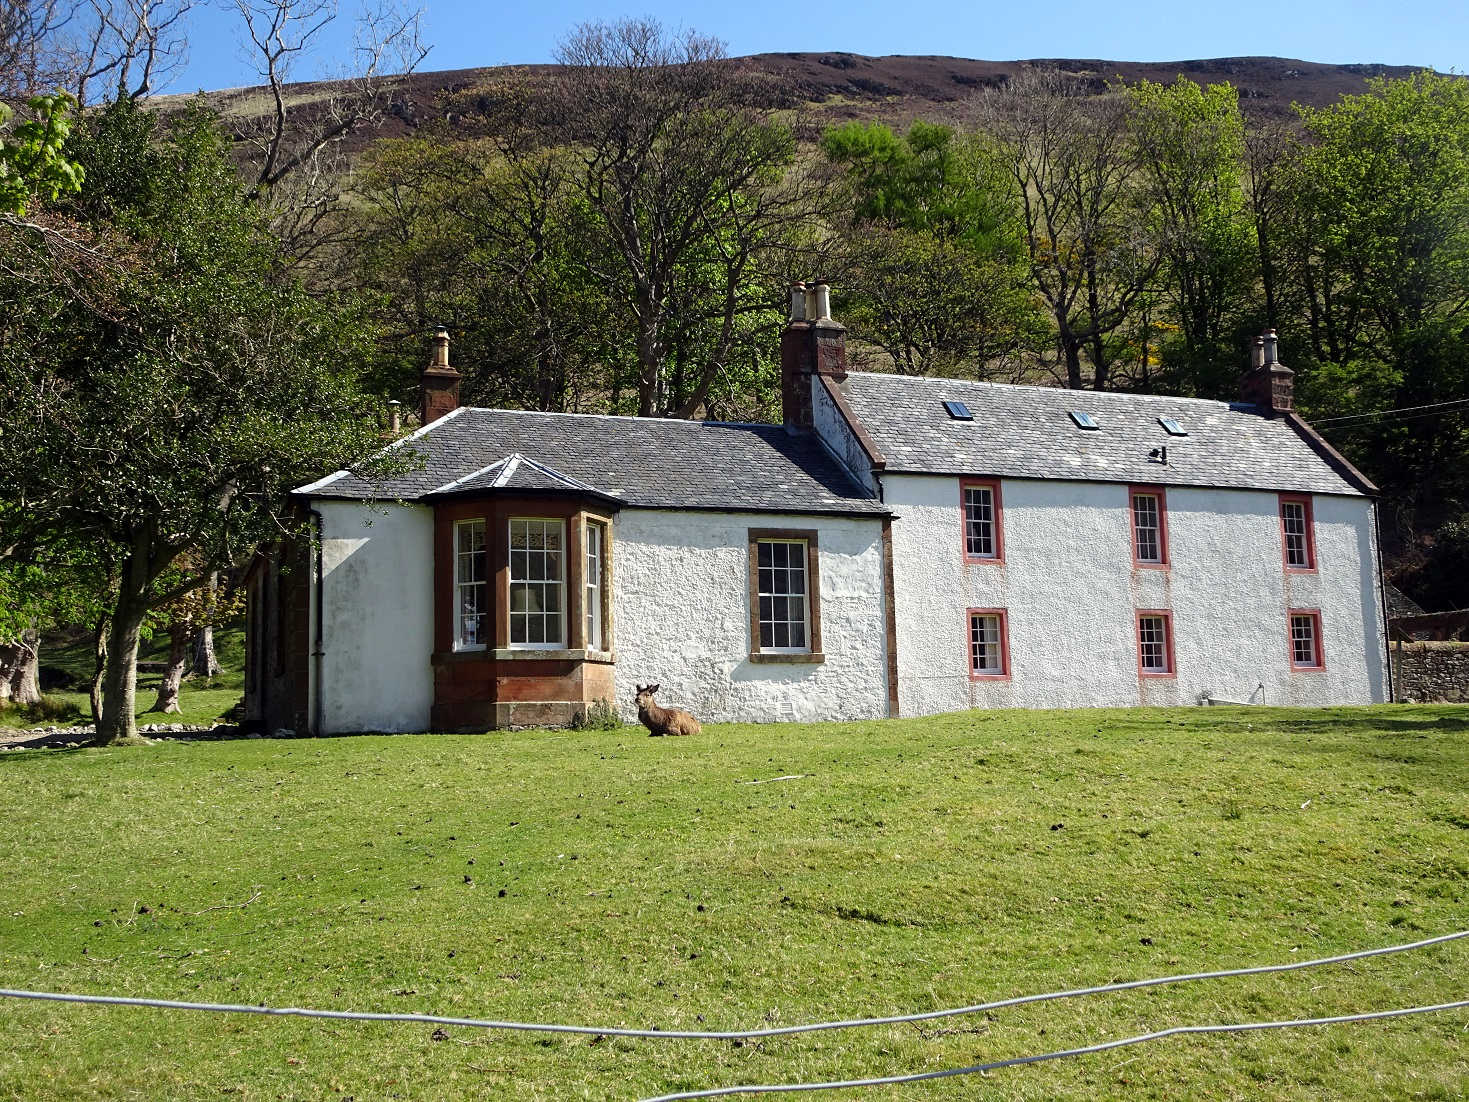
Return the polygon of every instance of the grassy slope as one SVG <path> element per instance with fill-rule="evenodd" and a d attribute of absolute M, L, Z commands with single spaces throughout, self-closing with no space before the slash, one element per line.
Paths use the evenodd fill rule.
<path fill-rule="evenodd" d="M 165 997 L 671 1027 L 720 1028 L 931 1008 L 1053 988 L 1208 968 L 1277 962 L 1408 940 L 1469 925 L 1469 715 L 1463 708 L 1381 708 L 1363 710 L 979 713 L 889 723 L 709 727 L 699 739 L 649 740 L 638 730 L 171 744 L 130 751 L 21 752 L 0 756 L 5 823 L 0 845 L 0 985 Z M 676 1088 L 918 1071 L 1061 1047 L 1182 1023 L 1325 1014 L 1464 998 L 1469 944 L 1294 975 L 1213 982 L 909 1026 L 756 1043 L 592 1041 L 455 1031 L 438 1043 L 426 1027 L 236 1018 L 10 1003 L 0 1008 L 0 1098 L 631 1098 Z M 860 1095 L 872 1099 L 1043 1098 L 1459 1098 L 1469 1078 L 1469 1037 L 1463 1012 L 1406 1021 L 1219 1039 L 1185 1038 L 1101 1056 Z"/>
<path fill-rule="evenodd" d="M 239 702 L 243 693 L 244 633 L 239 627 L 216 630 L 216 655 L 222 667 L 222 673 L 209 681 L 191 678 L 184 681 L 180 693 L 180 713 L 167 715 L 149 711 L 155 702 L 160 676 L 157 671 L 139 672 L 136 707 L 140 724 L 179 723 L 202 725 L 220 722 L 225 714 Z M 66 644 L 43 646 L 42 657 L 45 666 L 66 672 L 76 686 L 85 686 L 90 680 L 94 660 L 90 640 L 81 637 Z M 48 691 L 48 696 L 70 705 L 74 712 L 69 718 L 41 719 L 11 710 L 0 710 L 0 729 L 90 722 L 90 705 L 87 691 Z M 138 659 L 147 662 L 163 662 L 168 658 L 169 640 L 162 631 L 143 644 Z"/>

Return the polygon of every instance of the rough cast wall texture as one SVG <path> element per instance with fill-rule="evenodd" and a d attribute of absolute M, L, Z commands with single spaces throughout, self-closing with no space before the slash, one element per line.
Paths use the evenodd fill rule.
<path fill-rule="evenodd" d="M 774 514 L 712 513 L 624 509 L 615 520 L 613 540 L 614 616 L 617 704 L 625 718 L 635 720 L 634 683 L 661 683 L 659 702 L 689 709 L 704 721 L 832 720 L 883 717 L 887 712 L 880 523 L 874 520 Z M 824 664 L 753 664 L 749 660 L 748 532 L 750 528 L 814 529 L 818 532 L 822 639 Z"/>
<path fill-rule="evenodd" d="M 428 731 L 434 689 L 430 661 L 433 644 L 433 512 L 426 506 L 368 507 L 358 502 L 317 501 L 316 507 L 323 517 L 323 608 L 325 623 L 321 677 L 323 733 L 359 731 Z"/>
<path fill-rule="evenodd" d="M 1287 576 L 1283 569 L 1277 495 L 1269 492 L 1173 488 L 1166 493 L 1170 569 L 1136 569 L 1132 563 L 1128 486 L 1117 484 L 1023 480 L 1002 482 L 1005 563 L 966 564 L 962 556 L 959 479 L 953 477 L 888 475 L 884 479 L 886 501 L 900 517 L 894 521 L 900 705 L 904 716 L 975 707 L 1063 707 L 1194 704 L 1206 691 L 1218 697 L 1286 705 L 1365 703 L 1386 699 L 1386 679 L 1371 507 L 1367 499 L 1318 495 L 1313 499 L 1319 573 Z M 969 681 L 966 610 L 971 607 L 1008 609 L 1012 677 L 1007 681 Z M 1138 677 L 1136 609 L 1172 609 L 1177 676 L 1166 680 Z M 1287 607 L 1321 609 L 1326 669 L 1319 672 L 1291 671 L 1287 647 Z"/>
<path fill-rule="evenodd" d="M 1411 643 L 1393 643 L 1391 650 L 1398 699 L 1412 703 L 1469 703 L 1469 643 L 1448 641 L 1444 642 L 1428 641 Z"/>

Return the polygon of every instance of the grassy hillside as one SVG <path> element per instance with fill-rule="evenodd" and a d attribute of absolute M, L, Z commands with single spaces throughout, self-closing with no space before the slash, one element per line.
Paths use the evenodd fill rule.
<path fill-rule="evenodd" d="M 971 713 L 920 720 L 826 725 L 712 726 L 700 738 L 650 740 L 638 730 L 164 744 L 131 751 L 12 752 L 1 756 L 0 986 L 568 1022 L 715 1029 L 929 1009 L 1067 986 L 1316 957 L 1469 927 L 1469 713 L 1465 709 L 1381 707 L 1314 712 L 1256 709 Z M 13 1003 L 0 1007 L 0 1098 L 633 1099 L 681 1088 L 921 1071 L 1058 1048 L 1180 1024 L 1320 1015 L 1464 998 L 1469 944 L 1461 943 L 1345 967 L 1159 989 L 924 1024 L 745 1043 L 629 1041 L 339 1023 Z M 1224 1038 L 1177 1038 L 1147 1047 L 964 1079 L 844 1096 L 880 1099 L 1204 1098 L 1227 1099 L 1458 1098 L 1469 1079 L 1469 1019 L 1461 1012 L 1395 1022 Z"/>

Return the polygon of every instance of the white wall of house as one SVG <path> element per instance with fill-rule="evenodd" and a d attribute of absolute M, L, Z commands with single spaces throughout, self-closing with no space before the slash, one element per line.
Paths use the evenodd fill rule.
<path fill-rule="evenodd" d="M 627 719 L 636 717 L 632 701 L 636 683 L 660 683 L 659 703 L 687 708 L 704 721 L 834 720 L 883 717 L 888 713 L 881 535 L 880 520 L 796 515 L 623 509 L 615 520 L 612 558 L 617 705 Z M 750 662 L 748 535 L 750 528 L 814 529 L 818 534 L 823 664 L 771 664 Z"/>
<path fill-rule="evenodd" d="M 1326 495 L 1313 497 L 1318 570 L 1315 574 L 1287 574 L 1283 567 L 1278 498 L 1274 492 L 1181 488 L 1166 490 L 1169 569 L 1141 569 L 1133 566 L 1128 486 L 1118 484 L 1008 479 L 1001 483 L 1004 562 L 969 563 L 963 558 L 959 477 L 890 474 L 883 477 L 885 501 L 899 517 L 893 523 L 900 707 L 905 716 L 976 707 L 1065 707 L 1194 704 L 1204 695 L 1285 705 L 1368 703 L 1385 699 L 1387 689 L 1373 519 L 1369 499 Z M 1008 609 L 1010 679 L 971 681 L 968 663 L 968 608 Z M 1139 609 L 1171 609 L 1175 645 L 1176 677 L 1139 678 L 1135 611 Z M 1326 669 L 1294 671 L 1289 661 L 1287 608 L 1320 609 Z"/>
<path fill-rule="evenodd" d="M 433 512 L 426 506 L 367 506 L 359 502 L 319 500 L 313 504 L 322 517 L 322 603 L 324 626 L 319 685 L 313 661 L 313 694 L 320 692 L 323 733 L 362 731 L 428 731 L 434 686 L 430 660 L 433 647 Z M 312 602 L 312 639 L 316 639 L 315 606 Z"/>

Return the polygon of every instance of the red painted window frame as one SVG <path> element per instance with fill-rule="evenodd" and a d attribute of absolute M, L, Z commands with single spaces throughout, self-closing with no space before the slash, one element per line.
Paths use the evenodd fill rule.
<path fill-rule="evenodd" d="M 959 484 L 960 530 L 961 555 L 965 563 L 976 563 L 1004 564 L 1005 559 L 1005 548 L 1001 481 L 997 478 L 961 478 Z M 988 487 L 992 492 L 994 519 L 994 554 L 990 556 L 971 555 L 968 550 L 967 533 L 966 490 L 971 487 Z"/>
<path fill-rule="evenodd" d="M 1166 491 L 1164 487 L 1155 485 L 1136 484 L 1128 486 L 1127 503 L 1127 513 L 1132 549 L 1132 560 L 1135 567 L 1149 569 L 1168 569 L 1171 563 L 1169 547 Z M 1138 551 L 1137 529 L 1134 498 L 1139 494 L 1155 497 L 1158 504 L 1160 561 L 1141 561 Z"/>
<path fill-rule="evenodd" d="M 1289 608 L 1287 612 L 1287 652 L 1291 671 L 1301 672 L 1324 672 L 1326 668 L 1324 645 L 1324 634 L 1321 611 L 1316 608 Z M 1301 665 L 1296 662 L 1294 648 L 1293 621 L 1297 616 L 1308 617 L 1313 621 L 1316 655 L 1316 665 Z"/>
<path fill-rule="evenodd" d="M 1318 569 L 1317 551 L 1314 530 L 1314 517 L 1312 496 L 1306 495 L 1280 493 L 1278 497 L 1278 522 L 1280 531 L 1282 564 L 1286 572 L 1294 574 L 1316 574 Z M 1302 504 L 1304 512 L 1306 551 L 1308 563 L 1306 566 L 1293 566 L 1289 560 L 1287 537 L 1285 527 L 1285 507 L 1287 503 Z"/>
<path fill-rule="evenodd" d="M 1171 609 L 1138 609 L 1135 614 L 1134 641 L 1138 667 L 1138 675 L 1140 679 L 1163 679 L 1176 678 L 1177 674 L 1173 620 Z M 1146 670 L 1143 665 L 1143 659 L 1141 634 L 1141 620 L 1145 617 L 1158 617 L 1164 621 L 1165 647 L 1168 669 L 1164 671 Z"/>
<path fill-rule="evenodd" d="M 1008 681 L 1011 677 L 1011 667 L 1008 637 L 1008 611 L 1003 608 L 968 608 L 966 612 L 964 638 L 966 658 L 970 681 Z M 973 666 L 972 637 L 973 619 L 981 615 L 993 615 L 999 617 L 999 628 L 1001 659 L 1001 673 L 976 672 Z"/>

